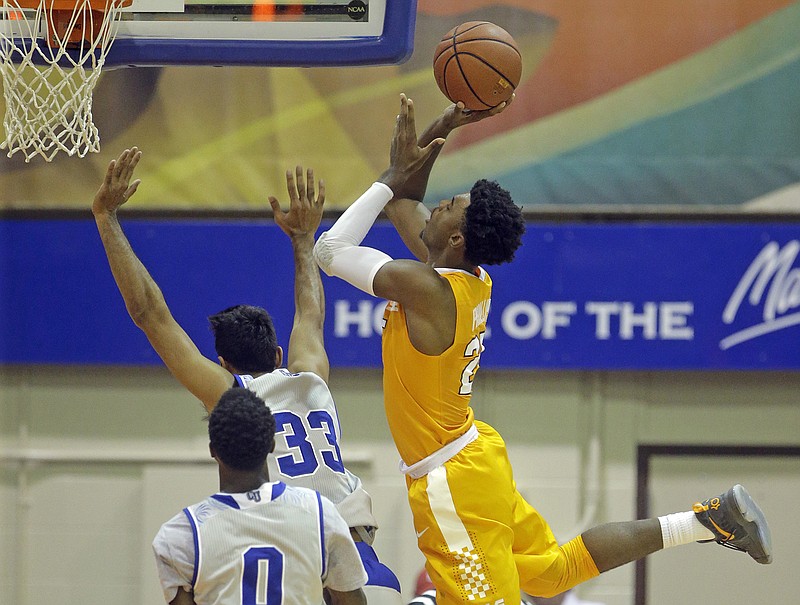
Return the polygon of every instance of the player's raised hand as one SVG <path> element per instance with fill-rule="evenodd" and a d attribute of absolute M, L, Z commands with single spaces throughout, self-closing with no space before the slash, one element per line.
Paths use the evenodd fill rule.
<path fill-rule="evenodd" d="M 313 237 L 317 230 L 321 221 L 325 197 L 325 186 L 324 181 L 320 180 L 318 185 L 319 189 L 317 193 L 313 169 L 309 168 L 304 176 L 304 167 L 297 165 L 294 173 L 288 169 L 286 173 L 287 189 L 290 201 L 290 207 L 288 212 L 283 212 L 279 202 L 274 196 L 269 196 L 268 199 L 273 211 L 276 224 L 290 237 L 295 237 L 309 234 Z"/>
<path fill-rule="evenodd" d="M 449 131 L 461 126 L 478 122 L 486 118 L 500 114 L 512 103 L 515 98 L 515 93 L 507 100 L 492 108 L 485 110 L 472 110 L 466 109 L 463 102 L 453 103 L 444 110 L 441 120 Z"/>
<path fill-rule="evenodd" d="M 113 214 L 135 193 L 141 181 L 137 179 L 130 183 L 136 166 L 141 158 L 142 153 L 136 146 L 124 151 L 117 159 L 110 162 L 103 182 L 95 196 L 92 207 L 93 214 L 98 214 L 103 212 Z"/>
<path fill-rule="evenodd" d="M 405 94 L 401 94 L 401 105 L 400 112 L 397 117 L 390 149 L 390 167 L 380 179 L 393 189 L 401 184 L 412 174 L 422 167 L 436 150 L 444 144 L 445 138 L 436 137 L 424 147 L 418 146 L 413 101 L 407 98 Z"/>

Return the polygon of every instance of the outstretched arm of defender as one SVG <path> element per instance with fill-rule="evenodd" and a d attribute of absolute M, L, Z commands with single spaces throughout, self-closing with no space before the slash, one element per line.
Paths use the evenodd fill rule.
<path fill-rule="evenodd" d="M 297 166 L 294 174 L 290 169 L 286 174 L 287 186 L 290 202 L 289 212 L 283 212 L 277 199 L 270 195 L 269 200 L 273 210 L 275 222 L 290 238 L 294 255 L 295 271 L 294 297 L 295 305 L 295 315 L 289 343 L 287 368 L 293 372 L 308 371 L 317 374 L 327 382 L 329 375 L 329 362 L 324 346 L 324 336 L 323 331 L 325 311 L 324 293 L 317 265 L 313 257 L 314 237 L 321 220 L 325 196 L 324 182 L 320 181 L 317 196 L 313 170 L 309 168 L 305 177 L 301 166 Z"/>
<path fill-rule="evenodd" d="M 158 286 L 134 252 L 118 221 L 117 211 L 136 191 L 140 183 L 138 179 L 130 183 L 134 170 L 141 157 L 141 152 L 135 147 L 125 151 L 109 165 L 105 178 L 94 199 L 92 210 L 114 279 L 124 300 L 131 319 L 146 335 L 150 343 L 173 375 L 211 411 L 221 394 L 233 384 L 233 378 L 228 371 L 202 355 L 186 333 L 174 319 Z"/>

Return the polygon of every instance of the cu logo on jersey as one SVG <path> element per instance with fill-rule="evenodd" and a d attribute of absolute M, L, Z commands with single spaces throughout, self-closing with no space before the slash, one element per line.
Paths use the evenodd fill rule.
<path fill-rule="evenodd" d="M 261 497 L 260 490 L 254 490 L 246 493 L 246 495 L 247 499 L 253 501 L 257 503 L 261 501 Z"/>

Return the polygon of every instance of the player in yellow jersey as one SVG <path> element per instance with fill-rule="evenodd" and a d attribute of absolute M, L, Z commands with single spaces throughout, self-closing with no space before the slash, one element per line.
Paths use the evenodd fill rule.
<path fill-rule="evenodd" d="M 388 299 L 383 337 L 384 399 L 389 426 L 402 460 L 417 539 L 441 605 L 460 603 L 519 605 L 521 589 L 534 596 L 553 596 L 605 571 L 667 547 L 697 541 L 716 541 L 747 552 L 760 563 L 771 562 L 771 540 L 765 517 L 740 484 L 724 494 L 695 505 L 695 510 L 653 519 L 600 525 L 560 546 L 544 519 L 517 492 L 504 442 L 492 427 L 475 419 L 469 401 L 481 354 L 491 298 L 491 279 L 482 266 L 510 262 L 522 240 L 524 220 L 520 209 L 497 183 L 479 179 L 470 191 L 442 201 L 430 212 L 421 204 L 431 168 L 448 134 L 457 127 L 501 112 L 504 106 L 485 112 L 470 112 L 452 104 L 417 140 L 412 102 L 403 95 L 392 142 L 389 169 L 317 240 L 314 253 L 321 268 L 370 294 Z M 392 259 L 382 252 L 359 245 L 384 207 L 409 248 L 424 262 Z"/>

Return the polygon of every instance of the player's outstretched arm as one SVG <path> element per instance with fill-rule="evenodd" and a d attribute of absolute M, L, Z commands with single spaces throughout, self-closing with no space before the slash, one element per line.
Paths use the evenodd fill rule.
<path fill-rule="evenodd" d="M 314 238 L 321 220 L 325 196 L 324 181 L 319 181 L 317 194 L 313 169 L 309 168 L 305 176 L 302 166 L 296 166 L 294 173 L 288 169 L 286 176 L 290 207 L 288 212 L 282 212 L 278 199 L 269 197 L 276 223 L 290 239 L 294 255 L 295 271 L 294 297 L 295 313 L 289 344 L 287 368 L 293 372 L 307 371 L 317 374 L 327 382 L 329 377 L 329 362 L 324 346 L 323 332 L 325 312 L 324 293 L 317 265 L 313 257 Z"/>
<path fill-rule="evenodd" d="M 103 183 L 94 198 L 92 210 L 114 279 L 124 300 L 131 319 L 146 335 L 150 343 L 173 375 L 211 411 L 220 395 L 233 384 L 232 375 L 225 369 L 203 356 L 185 332 L 174 319 L 158 286 L 134 252 L 118 221 L 117 212 L 135 193 L 140 183 L 138 179 L 131 182 L 135 168 L 141 157 L 141 151 L 135 147 L 124 151 L 118 158 L 110 163 Z"/>
<path fill-rule="evenodd" d="M 410 251 L 421 261 L 427 262 L 427 250 L 420 240 L 420 234 L 425 225 L 425 221 L 430 217 L 430 212 L 423 202 L 432 168 L 441 151 L 442 146 L 435 148 L 425 163 L 394 190 L 394 196 L 384 210 Z M 510 100 L 488 110 L 480 111 L 467 110 L 462 102 L 448 106 L 423 132 L 419 137 L 417 143 L 419 147 L 424 148 L 436 139 L 446 139 L 453 130 L 465 125 L 474 123 L 501 113 L 514 99 L 513 94 Z M 414 109 L 413 102 L 401 94 L 401 110 L 404 103 L 408 105 L 408 112 L 413 116 Z"/>
<path fill-rule="evenodd" d="M 408 105 L 403 94 L 400 113 L 397 117 L 391 147 L 390 166 L 372 186 L 344 212 L 330 230 L 321 235 L 314 249 L 314 256 L 318 264 L 328 275 L 337 276 L 363 291 L 373 295 L 372 280 L 382 265 L 393 260 L 388 255 L 377 250 L 360 245 L 375 220 L 393 196 L 393 189 L 402 185 L 410 174 L 414 173 L 445 140 L 438 137 L 424 148 L 418 147 L 413 113 L 408 112 Z"/>
<path fill-rule="evenodd" d="M 414 345 L 425 354 L 439 354 L 444 349 L 441 334 L 447 334 L 447 326 L 452 327 L 455 306 L 451 289 L 432 267 L 421 262 L 406 260 L 394 260 L 383 252 L 359 245 L 382 209 L 393 196 L 394 188 L 402 186 L 408 176 L 418 169 L 445 140 L 437 137 L 424 148 L 418 147 L 413 112 L 409 112 L 409 106 L 403 95 L 391 146 L 390 166 L 370 189 L 351 205 L 328 232 L 322 234 L 314 249 L 315 260 L 327 274 L 339 277 L 356 287 L 372 295 L 399 302 L 414 314 L 414 332 L 427 335 L 421 340 L 415 340 Z"/>

